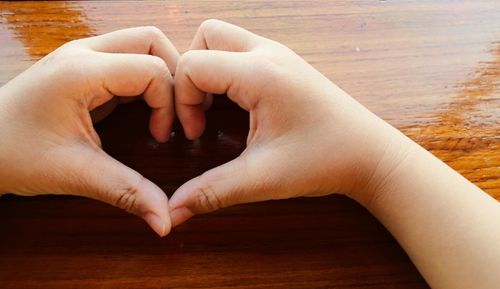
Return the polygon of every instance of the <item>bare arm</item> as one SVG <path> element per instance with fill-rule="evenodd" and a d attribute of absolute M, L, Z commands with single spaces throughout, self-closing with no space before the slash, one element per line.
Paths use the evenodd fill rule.
<path fill-rule="evenodd" d="M 432 288 L 465 288 L 498 288 L 500 281 L 500 204 L 494 199 L 421 147 L 411 142 L 407 151 L 401 155 L 398 162 L 391 161 L 387 164 L 381 164 L 371 184 L 372 193 L 368 193 L 357 200 L 364 205 L 383 223 L 401 244 Z"/>
<path fill-rule="evenodd" d="M 500 206 L 496 201 L 394 128 L 370 112 L 286 47 L 227 23 L 211 20 L 202 24 L 192 43 L 191 50 L 180 57 L 176 71 L 176 111 L 188 138 L 196 138 L 202 133 L 205 125 L 204 112 L 205 93 L 227 93 L 228 97 L 250 112 L 250 128 L 246 149 L 240 156 L 189 181 L 177 190 L 170 200 L 172 222 L 176 226 L 194 215 L 240 203 L 305 196 L 319 196 L 337 193 L 349 195 L 367 207 L 394 235 L 408 253 L 429 284 L 436 289 L 498 288 L 500 281 Z"/>

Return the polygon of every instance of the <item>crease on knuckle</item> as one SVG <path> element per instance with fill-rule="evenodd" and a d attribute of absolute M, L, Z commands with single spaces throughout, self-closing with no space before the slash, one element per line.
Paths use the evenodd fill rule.
<path fill-rule="evenodd" d="M 221 198 L 217 194 L 217 193 L 214 189 L 213 185 L 208 182 L 203 182 L 203 185 L 196 190 L 195 194 L 197 202 L 200 208 L 205 212 L 209 212 L 217 210 L 226 207 L 225 206 Z"/>
<path fill-rule="evenodd" d="M 137 205 L 138 191 L 139 184 L 144 181 L 144 177 L 140 174 L 137 181 L 130 184 L 119 191 L 118 196 L 115 202 L 115 206 L 124 210 L 130 213 L 139 214 Z"/>

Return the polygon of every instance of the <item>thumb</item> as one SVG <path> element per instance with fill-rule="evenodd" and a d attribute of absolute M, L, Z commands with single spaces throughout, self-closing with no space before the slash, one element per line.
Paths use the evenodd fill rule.
<path fill-rule="evenodd" d="M 159 236 L 166 236 L 170 231 L 171 225 L 166 194 L 156 185 L 135 171 L 119 162 L 108 155 L 98 147 L 91 147 L 84 145 L 78 144 L 71 147 L 65 147 L 51 158 L 55 167 L 63 168 L 53 181 L 56 188 L 63 184 L 63 191 L 59 193 L 83 196 L 102 201 L 118 207 L 143 218 Z M 58 180 L 62 176 L 64 181 Z"/>
<path fill-rule="evenodd" d="M 182 185 L 173 195 L 169 203 L 170 207 L 170 214 L 173 226 L 177 226 L 196 214 L 211 212 L 222 208 L 237 204 L 266 200 L 274 198 L 269 192 L 272 190 L 273 179 L 272 174 L 266 174 L 265 166 L 258 166 L 258 159 L 241 156 L 232 161 L 210 170 Z"/>

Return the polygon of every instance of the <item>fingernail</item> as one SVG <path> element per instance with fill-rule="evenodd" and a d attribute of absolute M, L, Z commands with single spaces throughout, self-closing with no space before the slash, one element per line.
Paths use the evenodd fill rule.
<path fill-rule="evenodd" d="M 166 226 L 165 224 L 159 216 L 151 212 L 149 212 L 144 215 L 144 219 L 157 234 L 161 237 L 165 236 Z"/>

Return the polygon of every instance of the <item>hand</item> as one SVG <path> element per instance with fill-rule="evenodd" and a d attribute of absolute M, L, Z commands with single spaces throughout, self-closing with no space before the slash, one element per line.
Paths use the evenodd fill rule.
<path fill-rule="evenodd" d="M 160 30 L 149 27 L 140 27 L 113 32 L 95 37 L 70 42 L 48 55 L 0 89 L 0 121 L 1 125 L 0 150 L 0 191 L 23 195 L 52 194 L 68 194 L 85 196 L 112 204 L 144 218 L 161 237 L 168 234 L 171 226 L 168 210 L 167 197 L 161 189 L 135 171 L 113 159 L 101 149 L 99 137 L 93 127 L 89 111 L 94 111 L 101 118 L 111 111 L 118 101 L 116 97 L 131 98 L 141 95 L 152 109 L 150 124 L 151 133 L 160 143 L 168 140 L 174 118 L 172 74 L 175 70 L 178 52 Z"/>
<path fill-rule="evenodd" d="M 176 191 L 170 201 L 172 221 L 175 227 L 195 214 L 208 212 L 239 203 L 304 196 L 319 196 L 339 192 L 344 193 L 368 203 L 375 188 L 405 154 L 411 142 L 395 129 L 373 114 L 339 88 L 288 48 L 276 42 L 256 35 L 236 26 L 218 20 L 208 20 L 201 25 L 193 40 L 189 51 L 180 57 L 176 71 L 175 84 L 175 97 L 176 112 L 188 138 L 195 139 L 201 135 L 205 126 L 204 108 L 207 94 L 218 94 L 227 93 L 228 97 L 250 113 L 250 128 L 245 151 L 237 158 L 187 182 Z"/>

